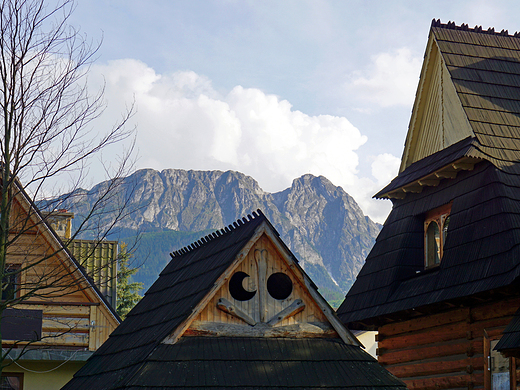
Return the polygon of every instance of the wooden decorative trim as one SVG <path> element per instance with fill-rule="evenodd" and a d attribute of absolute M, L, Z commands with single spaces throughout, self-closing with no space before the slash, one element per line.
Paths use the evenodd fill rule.
<path fill-rule="evenodd" d="M 35 305 L 56 306 L 100 306 L 100 302 L 79 302 L 59 301 L 24 301 L 19 303 L 22 305 Z"/>

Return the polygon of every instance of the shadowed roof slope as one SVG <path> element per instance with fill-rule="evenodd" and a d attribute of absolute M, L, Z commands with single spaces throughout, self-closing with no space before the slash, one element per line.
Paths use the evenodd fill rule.
<path fill-rule="evenodd" d="M 471 127 L 472 135 L 408 165 L 388 186 L 378 193 L 375 197 L 388 197 L 402 190 L 401 199 L 394 196 L 392 210 L 351 290 L 338 310 L 338 316 L 354 328 L 374 328 L 391 314 L 458 299 L 497 289 L 517 291 L 520 272 L 520 36 L 492 30 L 484 31 L 480 28 L 470 29 L 467 25 L 457 26 L 453 23 L 442 24 L 434 19 L 429 37 L 437 44 L 448 71 L 452 83 Z M 424 225 L 426 213 L 452 202 L 448 233 L 440 266 L 425 270 L 424 259 Z M 436 172 L 446 173 L 446 169 L 462 159 L 470 162 L 466 170 L 452 171 L 453 175 L 439 176 L 435 183 L 419 187 L 421 179 L 430 178 Z M 402 191 L 412 184 L 416 186 L 416 191 Z"/>

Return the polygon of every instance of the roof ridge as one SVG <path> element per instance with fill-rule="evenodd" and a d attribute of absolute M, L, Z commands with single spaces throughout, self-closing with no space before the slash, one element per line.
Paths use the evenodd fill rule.
<path fill-rule="evenodd" d="M 265 217 L 261 210 L 257 209 L 258 210 L 254 211 L 246 217 L 240 218 L 236 221 L 223 228 L 219 229 L 182 248 L 178 250 L 171 252 L 170 255 L 172 259 L 178 256 L 183 255 L 203 246 L 213 240 L 223 236 L 232 232 L 242 226 L 252 221 L 262 217 L 266 218 Z"/>
<path fill-rule="evenodd" d="M 494 35 L 503 36 L 507 36 L 511 37 L 520 38 L 520 32 L 516 32 L 512 35 L 509 34 L 508 31 L 503 29 L 499 32 L 495 31 L 495 27 L 490 27 L 486 30 L 481 27 L 477 25 L 473 28 L 469 28 L 468 24 L 464 24 L 464 23 L 459 26 L 457 26 L 455 22 L 449 21 L 445 24 L 441 23 L 440 19 L 436 19 L 432 19 L 431 28 L 436 27 L 455 30 L 475 32 L 478 33 Z"/>

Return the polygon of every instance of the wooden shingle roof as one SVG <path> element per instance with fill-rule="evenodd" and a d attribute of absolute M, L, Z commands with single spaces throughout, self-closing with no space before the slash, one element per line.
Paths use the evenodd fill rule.
<path fill-rule="evenodd" d="M 438 21 L 433 21 L 431 32 L 438 46 L 449 72 L 451 79 L 481 150 L 494 165 L 511 167 L 515 170 L 519 169 L 514 163 L 520 160 L 520 37 L 508 35 L 507 31 L 496 32 L 492 29 L 482 31 L 478 28 L 470 30 L 467 26 L 459 27 L 452 24 L 443 25 Z"/>
<path fill-rule="evenodd" d="M 471 129 L 471 135 L 447 146 L 428 156 L 403 164 L 401 173 L 375 197 L 392 198 L 393 208 L 352 288 L 338 311 L 339 317 L 354 328 L 373 328 L 399 313 L 425 310 L 447 302 L 479 297 L 490 291 L 517 291 L 520 271 L 520 37 L 478 28 L 470 29 L 465 25 L 443 24 L 434 20 L 431 30 L 429 47 L 437 46 L 450 78 L 443 81 L 446 90 L 449 82 L 453 86 Z M 427 212 L 452 202 L 449 229 L 440 266 L 426 271 L 424 264 L 424 221 Z M 439 110 L 444 118 L 449 118 L 454 103 Z M 414 137 L 409 133 L 403 160 L 412 154 L 406 152 Z M 454 169 L 459 161 L 465 165 L 465 169 Z M 425 98 L 420 93 L 416 99 Z M 415 108 L 420 107 L 416 100 Z"/>
<path fill-rule="evenodd" d="M 259 319 L 250 312 L 239 312 L 248 305 L 240 306 L 241 298 L 226 302 L 219 293 L 231 291 L 232 276 L 242 272 L 243 263 L 249 268 L 251 255 L 261 263 L 262 259 L 271 259 L 267 264 L 270 270 L 275 270 L 276 252 L 292 257 L 287 266 L 301 276 L 303 272 L 266 217 L 259 211 L 172 254 L 172 259 L 152 286 L 119 327 L 64 388 L 78 390 L 155 388 L 165 389 L 176 388 L 246 389 L 251 388 L 279 389 L 300 387 L 311 388 L 358 388 L 405 389 L 404 385 L 361 349 L 358 341 L 341 323 L 306 275 L 294 285 L 293 291 L 310 291 L 309 295 L 301 294 L 298 300 L 316 308 L 316 318 L 327 318 L 332 326 L 327 332 L 316 333 L 313 337 L 300 336 L 299 332 L 280 327 L 281 333 L 265 337 L 265 333 L 275 328 L 270 323 L 277 316 L 281 319 L 289 308 L 290 301 L 270 320 Z M 215 299 L 218 306 L 224 301 L 232 307 L 225 312 L 248 322 L 216 322 Z M 258 244 L 272 241 L 277 250 L 256 249 Z M 265 306 L 260 302 L 250 304 L 254 310 Z M 209 310 L 213 320 L 200 320 Z M 211 332 L 209 326 L 220 325 L 219 331 Z"/>
<path fill-rule="evenodd" d="M 512 320 L 508 325 L 503 332 L 503 335 L 498 343 L 494 349 L 508 356 L 520 356 L 520 308 L 515 314 Z"/>
<path fill-rule="evenodd" d="M 383 369 L 372 357 L 357 347 L 346 344 L 336 339 L 294 339 L 282 338 L 278 339 L 215 337 L 184 337 L 175 345 L 159 345 L 140 370 L 147 375 L 137 375 L 128 382 L 125 389 L 159 388 L 164 389 L 284 389 L 288 388 L 317 389 L 406 389 L 403 385 L 387 371 Z"/>

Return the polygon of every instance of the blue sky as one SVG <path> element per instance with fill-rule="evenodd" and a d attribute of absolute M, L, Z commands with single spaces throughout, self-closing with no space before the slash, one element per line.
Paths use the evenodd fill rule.
<path fill-rule="evenodd" d="M 520 30 L 520 8 L 513 1 L 355 1 L 287 0 L 283 1 L 211 0 L 170 1 L 166 0 L 79 0 L 71 22 L 90 38 L 104 40 L 89 76 L 89 87 L 96 91 L 104 82 L 108 107 L 96 127 L 111 126 L 127 105 L 135 101 L 136 113 L 132 119 L 137 128 L 137 168 L 229 169 L 253 176 L 264 190 L 274 192 L 290 186 L 293 179 L 307 173 L 325 176 L 353 196 L 367 215 L 382 223 L 391 207 L 391 202 L 371 200 L 371 196 L 396 175 L 406 133 L 430 26 L 433 18 L 487 28 L 508 29 L 510 33 Z M 103 180 L 93 168 L 93 181 Z M 118 151 L 107 151 L 105 158 Z"/>

